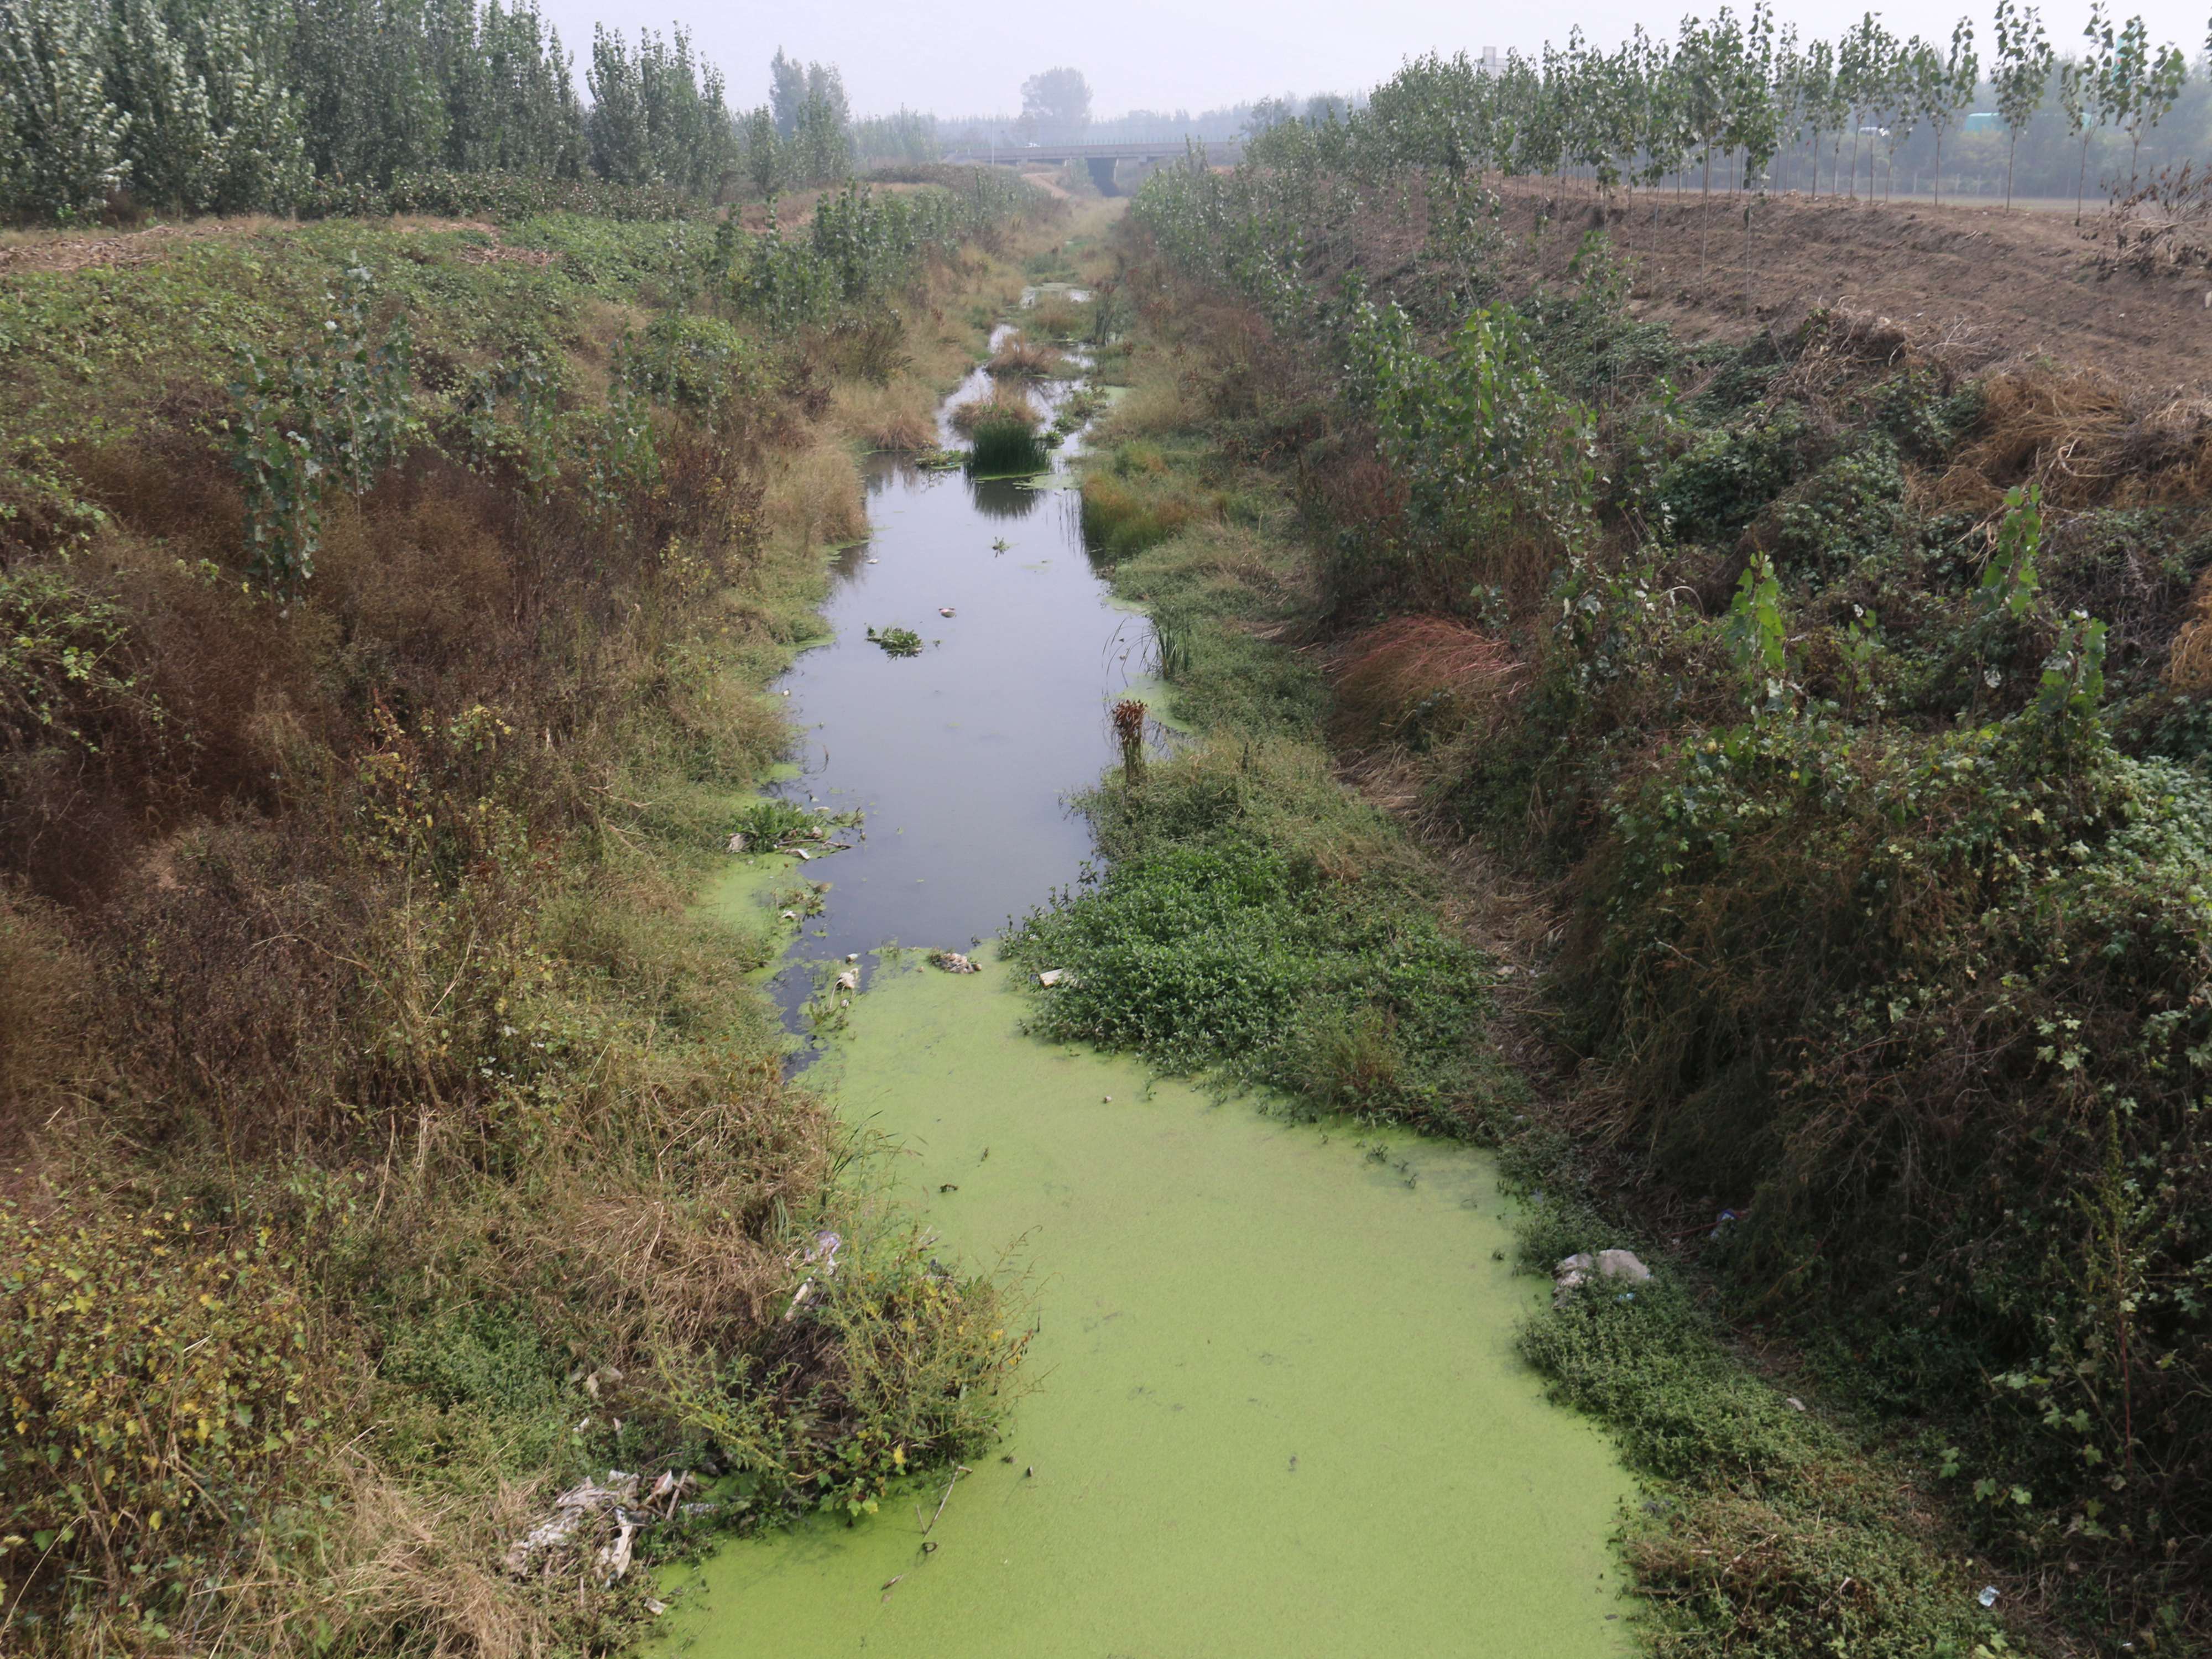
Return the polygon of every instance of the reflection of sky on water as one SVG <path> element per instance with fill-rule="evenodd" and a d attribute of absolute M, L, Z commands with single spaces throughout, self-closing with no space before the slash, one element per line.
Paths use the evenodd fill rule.
<path fill-rule="evenodd" d="M 1065 807 L 1066 797 L 1092 784 L 1115 755 L 1108 711 L 1114 697 L 1151 665 L 1151 630 L 1143 617 L 1115 608 L 1082 544 L 1078 492 L 922 471 L 891 458 L 878 459 L 867 475 L 872 539 L 837 556 L 826 612 L 836 641 L 805 653 L 777 688 L 790 692 L 802 775 L 781 790 L 799 803 L 866 811 L 865 836 L 849 851 L 801 866 L 797 875 L 832 884 L 823 914 L 811 920 L 776 982 L 778 1001 L 793 1015 L 812 991 L 817 965 L 887 943 L 962 949 L 1075 878 L 1091 847 L 1086 825 Z M 867 629 L 910 627 L 926 643 L 919 657 L 893 659 L 866 639 Z M 976 394 L 981 371 L 950 402 Z M 1067 388 L 1045 388 L 1054 404 Z"/>

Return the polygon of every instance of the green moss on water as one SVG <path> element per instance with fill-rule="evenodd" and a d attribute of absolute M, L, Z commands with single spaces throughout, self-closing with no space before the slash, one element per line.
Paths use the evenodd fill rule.
<path fill-rule="evenodd" d="M 1036 1040 L 1021 1030 L 1024 1004 L 995 963 L 979 976 L 889 973 L 855 1006 L 849 1042 L 828 1065 L 845 1115 L 897 1141 L 896 1174 L 939 1233 L 945 1259 L 995 1260 L 1011 1248 L 1033 1267 L 1039 1328 L 1024 1369 L 1034 1383 L 998 1456 L 973 1464 L 924 1540 L 941 1477 L 850 1529 L 829 1522 L 741 1544 L 671 1577 L 672 1642 L 708 1659 L 882 1652 L 915 1656 L 1426 1654 L 1597 1656 L 1626 1651 L 1629 1624 L 1607 1537 L 1628 1486 L 1603 1438 L 1577 1415 L 1547 1404 L 1515 1340 L 1541 1290 L 1513 1271 L 1513 1238 L 1489 1161 L 1463 1146 L 1346 1125 L 1288 1124 L 1148 1076 L 1137 1062 Z"/>

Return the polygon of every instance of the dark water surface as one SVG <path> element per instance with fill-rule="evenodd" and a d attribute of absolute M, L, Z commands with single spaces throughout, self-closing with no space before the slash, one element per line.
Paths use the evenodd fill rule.
<path fill-rule="evenodd" d="M 864 835 L 847 851 L 803 866 L 803 875 L 831 884 L 823 915 L 811 920 L 775 982 L 777 1000 L 793 1019 L 815 986 L 817 966 L 890 943 L 963 950 L 1077 875 L 1091 844 L 1086 824 L 1066 806 L 1066 797 L 1092 785 L 1114 753 L 1109 705 L 1151 663 L 1152 634 L 1142 615 L 1115 608 L 1085 549 L 1066 465 L 1073 441 L 1049 477 L 1035 481 L 978 480 L 878 458 L 868 471 L 871 539 L 839 555 L 825 612 L 835 641 L 806 652 L 775 689 L 789 694 L 803 738 L 796 754 L 802 775 L 778 789 L 798 804 L 865 811 Z M 869 628 L 910 628 L 926 641 L 919 657 L 894 659 L 866 637 Z M 951 403 L 988 389 L 980 371 Z"/>

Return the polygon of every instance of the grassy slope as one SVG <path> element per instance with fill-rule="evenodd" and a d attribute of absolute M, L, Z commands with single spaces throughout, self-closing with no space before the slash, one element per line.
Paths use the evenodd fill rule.
<path fill-rule="evenodd" d="M 1468 836 L 1565 901 L 1539 921 L 1542 1054 L 1580 1067 L 1558 1115 L 1603 1182 L 1698 1257 L 1741 1317 L 1804 1344 L 1826 1388 L 1922 1443 L 1924 1476 L 1953 1494 L 1978 1541 L 2084 1626 L 2146 1650 L 2200 1640 L 2206 1624 L 2211 1194 L 2199 1125 L 2205 1085 L 2203 739 L 2207 424 L 2195 408 L 2048 361 L 1991 363 L 1954 335 L 1829 307 L 1733 343 L 1686 347 L 1629 302 L 1650 276 L 1565 217 L 1534 230 L 1429 216 L 1414 173 L 1381 191 L 1301 169 L 1291 155 L 1278 173 L 1164 177 L 1139 208 L 1194 283 L 1161 296 L 1202 319 L 1228 376 L 1206 399 L 1218 434 L 1241 453 L 1291 457 L 1340 691 L 1339 738 L 1455 848 Z M 1595 465 L 1578 504 L 1559 434 L 1578 424 Z M 1340 306 L 1339 278 L 1364 279 L 1382 311 Z M 1707 1242 L 1723 1206 L 1744 1218 Z"/>
<path fill-rule="evenodd" d="M 1246 319 L 1188 289 L 1155 289 L 1123 370 L 1134 383 L 1107 425 L 1085 489 L 1086 526 L 1112 557 L 1117 591 L 1148 606 L 1160 631 L 1173 712 L 1198 730 L 1198 741 L 1134 783 L 1109 784 L 1087 803 L 1113 865 L 1080 894 L 1030 919 L 1008 946 L 1015 959 L 1070 969 L 1078 985 L 1037 1004 L 1048 1030 L 1140 1049 L 1161 1065 L 1273 1086 L 1297 1109 L 1398 1116 L 1498 1144 L 1531 1202 L 1522 1243 L 1525 1265 L 1539 1273 L 1571 1251 L 1631 1243 L 1661 1267 L 1632 1302 L 1585 1298 L 1532 1321 L 1522 1344 L 1565 1401 L 1595 1413 L 1613 1430 L 1649 1496 L 1625 1521 L 1626 1553 L 1650 1609 L 1641 1632 L 1653 1651 L 1684 1654 L 1972 1654 L 2008 1650 L 2004 1625 L 1974 1600 L 1993 1571 L 1928 1510 L 1909 1464 L 1847 1418 L 1797 1409 L 1780 1382 L 1740 1357 L 1692 1279 L 1667 1266 L 1668 1245 L 1595 1201 L 1580 1156 L 1496 1048 L 1497 956 L 1476 942 L 1498 919 L 1495 896 L 1472 891 L 1340 781 L 1323 732 L 1331 706 L 1356 727 L 1370 702 L 1403 691 L 1377 667 L 1332 698 L 1315 635 L 1326 566 L 1308 544 L 1283 452 L 1255 439 L 1251 383 L 1268 372 Z M 1398 638 L 1388 660 L 1431 672 L 1451 654 L 1433 640 Z M 1462 672 L 1496 664 L 1449 629 Z"/>
<path fill-rule="evenodd" d="M 857 1215 L 842 1172 L 857 1149 L 817 1099 L 781 1082 L 780 1036 L 744 973 L 772 946 L 699 917 L 686 896 L 785 735 L 760 689 L 811 629 L 823 545 L 863 527 L 852 411 L 878 399 L 911 409 L 965 369 L 1020 280 L 1011 264 L 972 253 L 926 272 L 887 338 L 867 320 L 771 340 L 696 301 L 659 337 L 688 277 L 668 226 L 549 216 L 501 228 L 344 221 L 176 242 L 143 264 L 17 274 L 0 303 L 0 388 L 11 414 L 0 471 L 0 1388 L 9 1397 L 0 1626 L 36 1650 L 532 1651 L 605 1644 L 641 1614 L 642 1574 L 606 1589 L 583 1566 L 609 1527 L 603 1516 L 532 1580 L 497 1566 L 555 1487 L 608 1467 L 692 1467 L 727 1524 L 799 1502 L 864 1501 L 897 1466 L 955 1452 L 985 1431 L 1008 1342 L 981 1340 L 994 1285 L 932 1280 L 905 1235 Z M 305 597 L 280 607 L 241 586 L 240 495 L 219 442 L 234 343 L 280 356 L 313 338 L 348 267 L 374 276 L 372 344 L 404 315 L 415 367 L 398 459 L 362 492 L 334 495 Z M 845 1231 L 854 1268 L 798 1322 L 780 1322 L 817 1230 Z"/>

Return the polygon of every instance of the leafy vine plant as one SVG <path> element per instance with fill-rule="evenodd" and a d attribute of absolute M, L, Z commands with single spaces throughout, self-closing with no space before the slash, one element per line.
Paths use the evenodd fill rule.
<path fill-rule="evenodd" d="M 246 343 L 234 348 L 237 374 L 228 387 L 232 412 L 223 423 L 226 447 L 245 490 L 248 580 L 288 605 L 304 594 L 320 544 L 323 500 L 333 486 L 365 494 L 403 452 L 418 424 L 411 412 L 411 337 L 404 315 L 395 318 L 380 339 L 373 337 L 374 275 L 358 264 L 344 272 L 318 335 L 282 359 Z"/>

